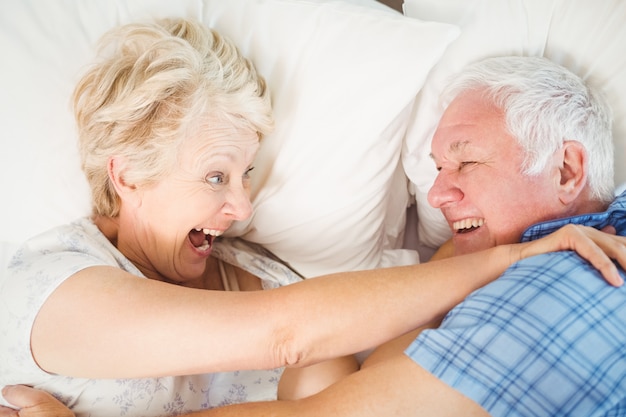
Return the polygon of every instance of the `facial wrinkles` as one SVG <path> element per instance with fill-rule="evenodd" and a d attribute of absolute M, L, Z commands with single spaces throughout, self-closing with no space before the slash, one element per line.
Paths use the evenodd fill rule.
<path fill-rule="evenodd" d="M 258 137 L 255 134 L 232 131 L 223 131 L 219 130 L 218 135 L 213 135 L 208 139 L 199 144 L 194 152 L 189 152 L 186 159 L 181 165 L 188 168 L 191 172 L 201 173 L 204 180 L 205 171 L 214 169 L 219 171 L 225 169 L 220 167 L 220 165 L 225 165 L 229 168 L 235 168 L 245 171 L 253 161 L 259 147 Z"/>
<path fill-rule="evenodd" d="M 175 170 L 170 176 L 142 191 L 143 195 L 141 206 L 133 211 L 131 221 L 127 226 L 129 237 L 125 255 L 149 278 L 165 281 L 178 281 L 185 278 L 185 265 L 178 262 L 178 256 L 186 242 L 189 230 L 185 226 L 185 222 L 192 221 L 189 214 L 189 202 L 193 201 L 193 189 L 181 183 Z"/>
<path fill-rule="evenodd" d="M 206 135 L 187 138 L 179 154 L 177 166 L 172 173 L 161 181 L 143 190 L 142 205 L 130 211 L 126 226 L 120 228 L 119 249 L 146 276 L 153 279 L 172 281 L 184 280 L 197 274 L 202 268 L 202 262 L 194 267 L 186 257 L 184 247 L 187 243 L 188 235 L 191 230 L 197 228 L 224 228 L 226 224 L 210 224 L 216 214 L 208 207 L 198 208 L 207 202 L 206 191 L 209 186 L 206 181 L 206 175 L 213 169 L 227 176 L 236 175 L 239 182 L 251 163 L 259 147 L 258 138 L 255 132 L 239 132 L 233 129 L 211 130 L 211 136 Z"/>
<path fill-rule="evenodd" d="M 165 253 L 159 253 L 160 246 L 157 242 L 161 241 L 162 237 L 158 236 L 159 227 L 155 227 L 150 217 L 144 214 L 144 211 L 140 208 L 130 220 L 131 223 L 125 227 L 120 227 L 120 236 L 118 249 L 148 278 L 160 280 L 164 280 L 166 272 L 161 270 L 157 263 L 172 257 L 167 257 Z"/>
<path fill-rule="evenodd" d="M 517 240 L 517 233 L 518 223 L 527 221 L 519 210 L 526 204 L 519 199 L 526 189 L 518 169 L 518 163 L 516 154 L 513 148 L 509 148 L 512 152 L 498 152 L 492 147 L 483 146 L 478 148 L 478 153 L 484 153 L 476 165 L 466 170 L 461 185 L 466 197 L 468 205 L 471 209 L 465 219 L 455 222 L 454 227 L 458 233 L 475 230 L 481 226 L 487 226 L 482 232 L 490 232 L 484 236 L 483 248 L 505 243 L 511 243 Z M 488 143 L 495 144 L 500 142 Z"/>
<path fill-rule="evenodd" d="M 189 214 L 181 229 L 188 229 L 183 241 L 186 242 L 190 232 L 194 231 L 194 246 L 198 247 L 199 239 L 198 232 L 215 236 L 220 234 L 231 225 L 232 219 L 220 215 L 226 196 L 225 192 L 234 188 L 247 195 L 247 183 L 244 177 L 254 159 L 259 146 L 257 133 L 249 131 L 242 132 L 231 129 L 224 129 L 217 131 L 213 130 L 208 134 L 196 137 L 184 154 L 181 163 L 181 179 L 185 182 L 181 185 L 185 194 L 183 199 L 196 205 L 188 205 L 184 208 Z M 223 183 L 209 181 L 213 176 L 217 179 L 223 179 Z M 181 268 L 185 268 L 186 262 L 182 257 Z M 211 237 L 204 239 L 210 242 Z M 203 136 L 208 138 L 203 141 Z"/>
<path fill-rule="evenodd" d="M 147 276 L 169 282 L 184 282 L 190 279 L 198 278 L 204 269 L 204 259 L 197 259 L 196 267 L 189 269 L 193 265 L 185 255 L 184 248 L 187 244 L 190 229 L 186 226 L 193 220 L 189 213 L 198 212 L 185 204 L 189 200 L 185 195 L 175 197 L 182 203 L 172 205 L 169 211 L 163 212 L 152 218 L 153 222 L 142 229 L 146 232 L 140 238 L 142 242 L 142 249 L 148 262 L 144 267 L 152 272 L 150 276 L 144 272 Z"/>
<path fill-rule="evenodd" d="M 258 146 L 258 142 L 249 142 L 242 146 L 237 141 L 233 142 L 229 140 L 213 143 L 198 154 L 195 160 L 196 164 L 191 171 L 187 170 L 185 174 L 190 182 L 188 185 L 189 191 L 204 196 L 195 200 L 204 205 L 203 210 L 206 222 L 208 217 L 216 216 L 217 224 L 211 224 L 201 223 L 193 225 L 193 228 L 199 227 L 204 228 L 220 228 L 229 227 L 232 219 L 228 219 L 228 225 L 223 222 L 227 220 L 218 216 L 228 199 L 229 193 L 233 193 L 240 199 L 249 199 L 249 178 L 247 174 L 253 162 Z"/>
<path fill-rule="evenodd" d="M 447 134 L 449 142 L 444 148 L 443 157 L 439 160 L 433 155 L 434 159 L 440 169 L 440 175 L 448 175 L 446 188 L 452 187 L 458 189 L 453 194 L 455 199 L 449 199 L 446 204 L 440 207 L 450 223 L 450 227 L 455 234 L 463 234 L 477 230 L 485 224 L 485 220 L 482 216 L 482 212 L 472 205 L 472 191 L 476 181 L 480 181 L 480 172 L 473 174 L 479 165 L 486 165 L 485 157 L 481 148 L 474 145 L 471 139 L 449 139 L 455 136 L 467 136 L 467 132 L 463 132 L 464 129 L 473 125 L 459 123 L 444 129 L 440 129 L 439 133 Z M 466 192 L 469 193 L 466 199 Z M 490 160 L 494 158 L 486 158 Z"/>
<path fill-rule="evenodd" d="M 464 153 L 468 151 L 472 146 L 475 134 L 472 130 L 475 126 L 473 123 L 457 122 L 459 123 L 442 123 L 438 128 L 433 141 L 433 151 L 430 155 L 437 165 L 445 161 L 458 163 L 463 159 Z M 437 147 L 443 148 L 442 154 L 438 156 L 435 152 L 435 147 L 439 144 L 441 145 Z"/>
<path fill-rule="evenodd" d="M 470 141 L 468 140 L 456 140 L 451 143 L 448 150 L 451 155 L 455 156 L 462 155 L 463 151 L 470 145 Z"/>
<path fill-rule="evenodd" d="M 447 177 L 438 192 L 448 193 L 434 195 L 441 202 L 446 203 L 441 207 L 455 234 L 455 238 L 465 252 L 492 246 L 510 226 L 505 224 L 515 211 L 511 211 L 511 202 L 516 199 L 518 177 L 516 167 L 519 157 L 517 149 L 510 146 L 502 111 L 481 96 L 480 92 L 468 92 L 459 96 L 453 101 L 445 112 L 433 140 L 433 152 L 435 160 Z"/>

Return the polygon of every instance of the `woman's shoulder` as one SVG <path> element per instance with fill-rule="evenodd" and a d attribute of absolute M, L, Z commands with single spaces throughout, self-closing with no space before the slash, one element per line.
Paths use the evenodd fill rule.
<path fill-rule="evenodd" d="M 19 247 L 9 263 L 9 271 L 16 273 L 27 270 L 30 275 L 34 270 L 49 271 L 69 268 L 74 269 L 94 265 L 106 265 L 119 266 L 126 265 L 127 260 L 106 238 L 90 218 L 80 218 L 70 223 L 54 227 L 28 239 Z"/>
<path fill-rule="evenodd" d="M 87 218 L 81 218 L 72 222 L 53 227 L 36 235 L 30 237 L 21 245 L 19 251 L 27 253 L 34 252 L 38 252 L 40 256 L 58 252 L 63 252 L 68 250 L 78 252 L 88 251 L 98 239 L 99 231 L 91 219 Z"/>

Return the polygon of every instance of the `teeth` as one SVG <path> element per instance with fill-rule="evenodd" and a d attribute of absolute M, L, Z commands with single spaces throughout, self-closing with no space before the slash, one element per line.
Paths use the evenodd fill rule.
<path fill-rule="evenodd" d="M 202 228 L 197 227 L 193 229 L 197 232 L 201 232 L 205 235 L 205 239 L 203 241 L 201 245 L 197 246 L 197 249 L 204 251 L 209 250 L 211 246 L 210 241 L 213 239 L 210 237 L 217 237 L 223 234 L 223 231 L 214 229 Z"/>
<path fill-rule="evenodd" d="M 454 230 L 461 230 L 473 228 L 483 226 L 484 222 L 484 219 L 474 218 L 467 218 L 469 219 L 465 219 L 458 221 L 454 222 L 453 225 Z"/>
<path fill-rule="evenodd" d="M 199 228 L 197 227 L 193 229 L 198 232 L 201 231 L 206 235 L 211 235 L 215 237 L 217 237 L 223 234 L 223 231 L 219 230 L 210 229 L 206 228 Z"/>
<path fill-rule="evenodd" d="M 223 234 L 223 231 L 210 229 L 205 228 L 201 231 L 206 235 L 211 235 L 217 237 Z"/>

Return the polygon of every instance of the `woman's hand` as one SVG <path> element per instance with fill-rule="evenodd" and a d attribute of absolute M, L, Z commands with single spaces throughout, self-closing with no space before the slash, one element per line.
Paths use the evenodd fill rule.
<path fill-rule="evenodd" d="M 569 224 L 541 239 L 519 245 L 519 251 L 511 256 L 517 256 L 521 259 L 548 252 L 563 250 L 573 250 L 599 270 L 609 284 L 620 287 L 624 282 L 611 258 L 616 260 L 626 270 L 626 237 L 615 235 L 615 229 L 611 226 L 606 227 L 601 231 L 592 227 Z"/>
<path fill-rule="evenodd" d="M 0 417 L 74 417 L 73 412 L 50 394 L 44 391 L 21 385 L 6 386 L 2 391 L 3 397 L 10 403 L 20 409 L 15 409 L 0 406 Z"/>

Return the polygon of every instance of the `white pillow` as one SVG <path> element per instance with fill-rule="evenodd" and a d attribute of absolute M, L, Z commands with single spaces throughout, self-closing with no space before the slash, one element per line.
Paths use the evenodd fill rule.
<path fill-rule="evenodd" d="M 626 2 L 619 0 L 589 1 L 585 0 L 404 0 L 404 15 L 411 17 L 460 25 L 462 33 L 449 47 L 428 78 L 418 98 L 412 124 L 409 128 L 403 150 L 403 161 L 407 175 L 415 187 L 421 241 L 435 247 L 450 236 L 439 212 L 428 205 L 425 196 L 436 175 L 435 167 L 429 156 L 431 139 L 441 113 L 438 98 L 447 78 L 469 63 L 488 56 L 505 55 L 545 56 L 567 67 L 584 78 L 590 78 L 605 91 L 614 109 L 615 119 L 614 125 L 616 185 L 626 181 L 626 54 Z"/>
<path fill-rule="evenodd" d="M 264 0 L 135 0 L 131 2 L 103 0 L 80 2 L 68 0 L 12 0 L 0 4 L 0 47 L 4 53 L 0 74 L 0 118 L 5 134 L 0 158 L 5 194 L 3 224 L 0 241 L 17 242 L 48 228 L 89 213 L 89 191 L 79 167 L 69 97 L 84 65 L 91 61 L 95 41 L 110 27 L 133 20 L 170 16 L 196 17 L 232 38 L 255 63 L 272 89 L 277 131 L 263 140 L 253 177 L 253 204 L 256 212 L 250 220 L 233 228 L 230 233 L 264 245 L 307 277 L 339 270 L 374 268 L 391 260 L 402 263 L 416 261 L 412 253 L 406 259 L 393 250 L 402 244 L 405 208 L 409 199 L 407 181 L 400 164 L 400 150 L 412 104 L 426 76 L 459 31 L 454 25 L 414 21 L 371 0 L 333 1 Z"/>

